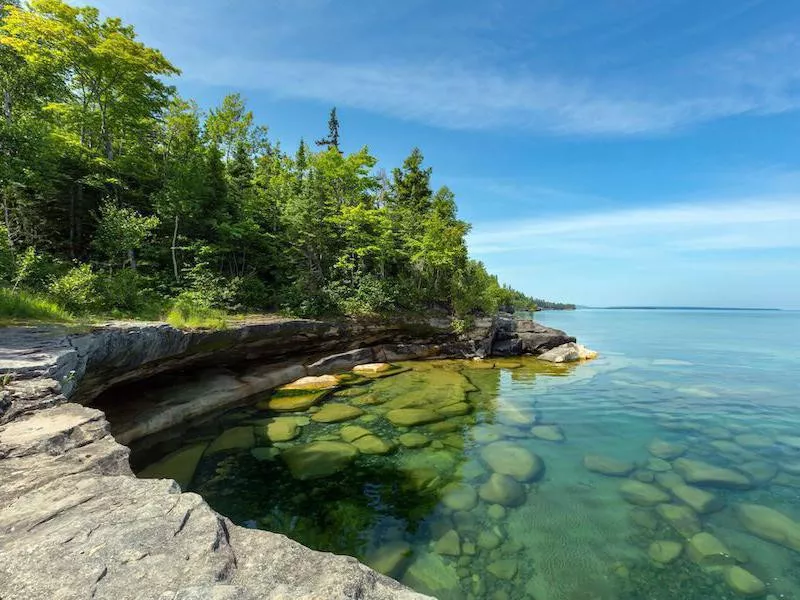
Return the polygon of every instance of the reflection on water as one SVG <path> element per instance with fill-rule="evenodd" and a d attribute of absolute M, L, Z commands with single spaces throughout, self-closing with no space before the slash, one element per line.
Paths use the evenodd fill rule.
<path fill-rule="evenodd" d="M 407 363 L 389 371 L 348 377 L 322 395 L 299 390 L 262 398 L 254 406 L 229 412 L 134 457 L 144 467 L 141 476 L 171 476 L 239 524 L 283 533 L 313 548 L 352 555 L 420 591 L 442 598 L 534 598 L 538 600 L 689 599 L 756 597 L 800 598 L 800 431 L 797 407 L 797 354 L 767 349 L 800 320 L 787 319 L 757 330 L 771 342 L 751 335 L 746 351 L 741 343 L 747 314 L 724 323 L 711 316 L 713 341 L 697 315 L 685 315 L 683 332 L 673 315 L 582 312 L 546 317 L 605 352 L 599 360 L 572 368 L 542 364 L 533 359 Z M 722 347 L 737 330 L 739 346 Z"/>

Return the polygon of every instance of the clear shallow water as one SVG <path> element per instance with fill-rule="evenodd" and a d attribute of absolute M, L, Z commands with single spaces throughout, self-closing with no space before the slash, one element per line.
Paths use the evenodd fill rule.
<path fill-rule="evenodd" d="M 790 523 L 742 517 L 741 504 L 755 504 L 777 510 L 800 526 L 800 445 L 800 367 L 800 313 L 688 311 L 586 311 L 536 314 L 541 323 L 565 329 L 602 354 L 598 360 L 572 368 L 554 368 L 531 361 L 409 363 L 413 370 L 341 390 L 321 403 L 353 406 L 364 412 L 340 423 L 318 423 L 314 411 L 274 414 L 263 397 L 259 405 L 228 412 L 156 449 L 168 458 L 144 470 L 143 476 L 174 476 L 238 524 L 282 532 L 313 548 L 354 555 L 425 593 L 444 598 L 534 598 L 538 600 L 675 599 L 737 598 L 725 574 L 736 563 L 760 579 L 775 598 L 800 598 L 800 538 L 776 543 L 774 530 L 793 531 Z M 713 494 L 710 513 L 690 512 L 674 526 L 664 516 L 664 506 L 685 507 L 670 491 L 678 474 L 693 479 L 681 463 L 687 459 L 725 468 L 749 489 L 729 489 L 730 482 L 697 481 L 692 485 Z M 407 428 L 392 423 L 391 409 L 432 406 L 441 413 L 469 413 Z M 348 454 L 340 437 L 360 434 L 352 426 L 364 427 L 392 449 L 387 454 Z M 637 465 L 626 477 L 612 477 L 586 469 L 584 456 L 595 455 Z M 287 442 L 269 442 L 265 427 L 288 416 L 297 417 L 298 437 Z M 654 541 L 680 543 L 683 553 L 671 563 L 662 565 L 648 554 Z M 681 458 L 659 463 L 647 449 L 655 437 L 686 451 Z M 566 439 L 552 442 L 531 435 L 534 419 L 537 425 L 555 425 Z M 697 551 L 708 538 L 695 538 L 699 531 L 713 535 L 725 551 Z M 428 446 L 406 449 L 407 433 L 423 434 Z M 388 447 L 373 443 L 362 446 L 368 451 L 384 452 Z M 495 471 L 510 474 L 487 485 Z M 133 456 L 142 464 L 153 457 L 146 455 Z M 633 484 L 635 493 L 620 491 Z M 331 476 L 312 477 L 333 470 Z"/>

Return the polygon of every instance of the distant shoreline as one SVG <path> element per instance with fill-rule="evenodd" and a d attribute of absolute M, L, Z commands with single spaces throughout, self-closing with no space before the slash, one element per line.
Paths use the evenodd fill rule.
<path fill-rule="evenodd" d="M 775 308 L 758 308 L 736 307 L 724 307 L 680 306 L 612 306 L 608 307 L 581 307 L 584 308 L 592 308 L 606 310 L 665 310 L 688 311 L 693 310 L 716 311 L 749 311 L 772 312 L 779 312 L 783 309 Z"/>

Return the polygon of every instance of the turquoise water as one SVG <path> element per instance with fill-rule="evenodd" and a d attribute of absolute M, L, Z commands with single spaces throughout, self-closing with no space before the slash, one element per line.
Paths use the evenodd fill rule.
<path fill-rule="evenodd" d="M 537 313 L 539 321 L 568 331 L 601 354 L 599 359 L 570 368 L 545 366 L 534 360 L 405 364 L 387 378 L 346 382 L 312 408 L 276 415 L 267 397 L 191 429 L 158 450 L 166 458 L 144 470 L 142 476 L 174 476 L 239 524 L 282 532 L 314 548 L 353 555 L 421 591 L 442 598 L 569 600 L 738 598 L 743 594 L 800 599 L 800 312 L 645 311 L 581 311 Z M 433 407 L 438 422 L 405 427 L 394 422 L 397 409 Z M 317 421 L 330 404 L 356 408 L 343 421 L 330 423 Z M 289 418 L 290 441 L 269 441 L 265 427 Z M 613 477 L 586 468 L 587 454 L 626 472 Z M 370 431 L 369 443 L 358 453 L 342 440 L 360 434 L 354 426 Z M 412 433 L 425 447 L 408 448 Z M 707 474 L 710 467 L 723 468 L 723 476 Z M 685 483 L 696 500 L 686 501 Z"/>

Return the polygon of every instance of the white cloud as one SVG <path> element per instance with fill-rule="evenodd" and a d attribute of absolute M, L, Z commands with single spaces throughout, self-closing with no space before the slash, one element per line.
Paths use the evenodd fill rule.
<path fill-rule="evenodd" d="M 476 224 L 469 239 L 471 251 L 478 255 L 526 251 L 560 251 L 574 254 L 637 257 L 639 253 L 665 254 L 766 249 L 800 249 L 800 196 L 749 198 L 693 204 L 677 204 L 648 208 L 638 208 L 523 221 Z"/>
<path fill-rule="evenodd" d="M 277 97 L 309 99 L 350 106 L 396 117 L 454 129 L 520 128 L 557 134 L 624 135 L 665 132 L 696 123 L 748 113 L 769 114 L 800 109 L 800 41 L 791 35 L 772 40 L 755 42 L 734 52 L 692 57 L 672 70 L 636 81 L 621 79 L 610 73 L 601 78 L 583 79 L 482 66 L 467 66 L 448 60 L 437 63 L 339 63 L 309 60 L 271 59 L 243 60 L 226 57 L 203 62 L 201 69 L 187 69 L 187 76 L 209 84 L 246 87 L 267 90 Z"/>

